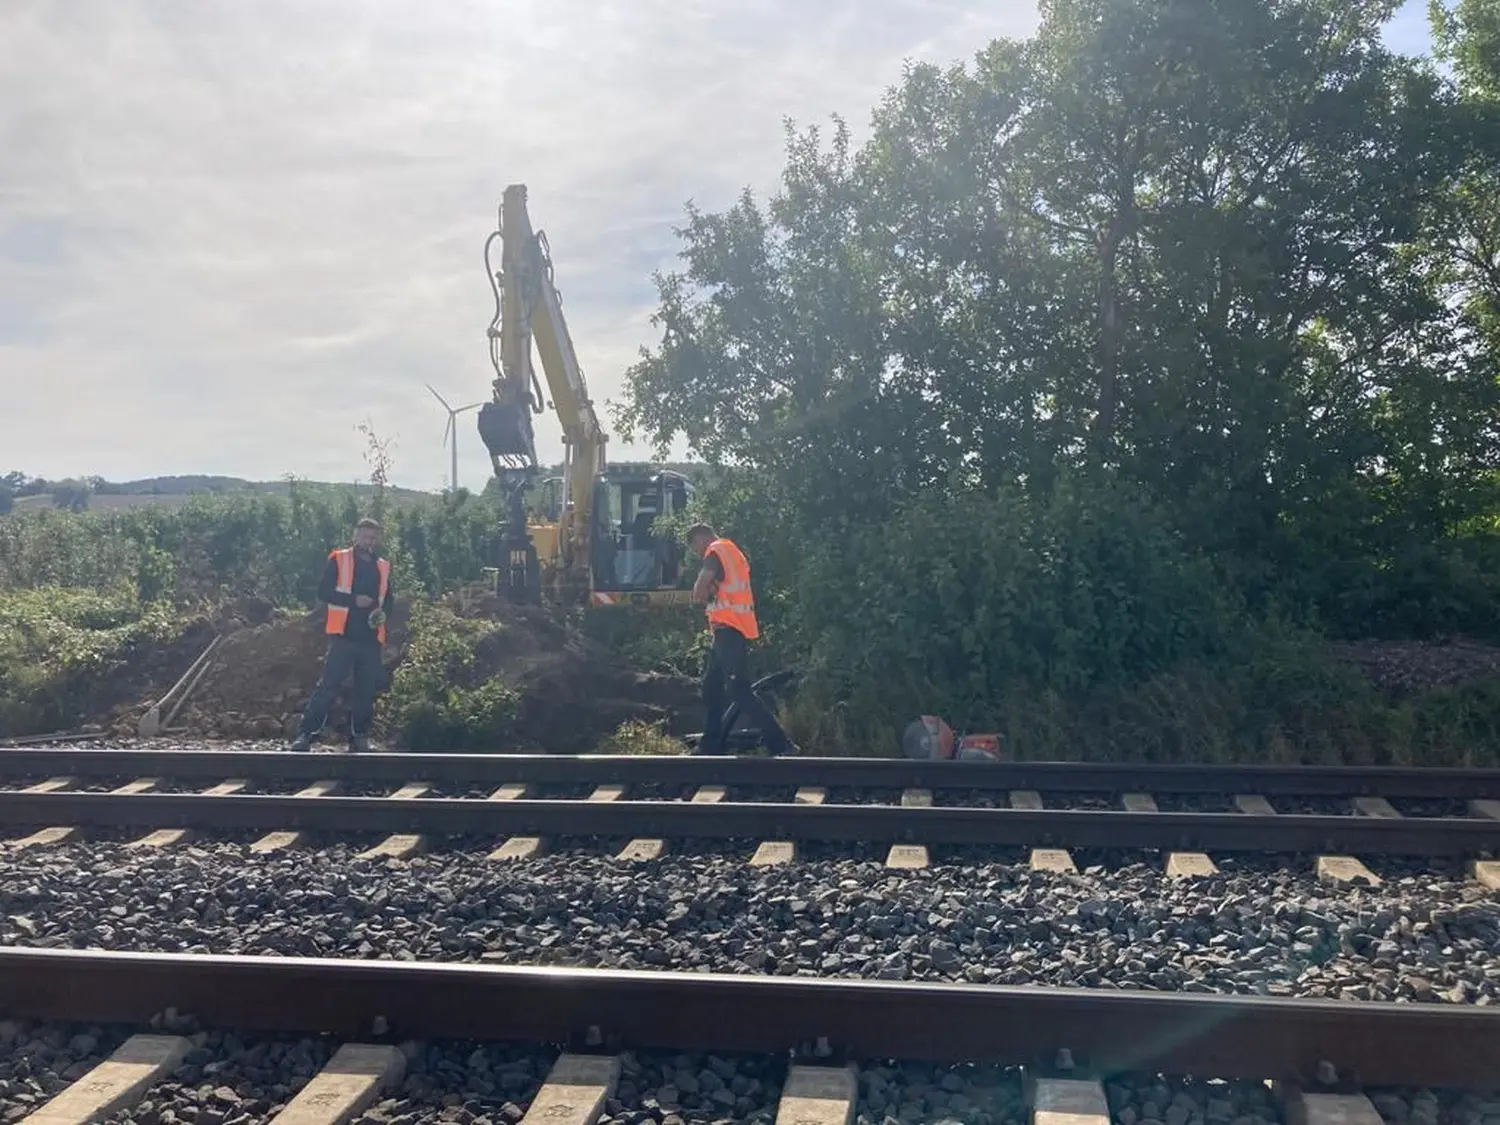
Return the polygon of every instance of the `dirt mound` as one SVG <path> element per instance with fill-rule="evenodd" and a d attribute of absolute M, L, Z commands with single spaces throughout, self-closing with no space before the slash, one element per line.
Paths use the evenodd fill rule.
<path fill-rule="evenodd" d="M 448 599 L 446 604 L 461 617 L 504 624 L 475 647 L 477 669 L 519 693 L 518 747 L 564 753 L 588 751 L 627 720 L 666 722 L 671 730 L 682 732 L 682 720 L 697 708 L 697 684 L 687 679 L 635 672 L 608 649 L 585 638 L 552 610 L 512 606 L 493 596 L 469 594 Z M 322 669 L 326 641 L 322 611 L 292 618 L 263 603 L 236 603 L 218 622 L 224 635 L 205 676 L 176 722 L 194 733 L 223 738 L 275 738 L 291 736 Z M 400 602 L 389 623 L 386 669 L 389 678 L 403 659 L 410 641 L 410 615 Z M 347 698 L 340 698 L 331 716 L 329 738 L 347 730 Z M 158 696 L 170 686 L 169 682 L 154 686 Z"/>
<path fill-rule="evenodd" d="M 586 752 L 628 720 L 665 722 L 674 733 L 685 733 L 684 721 L 698 706 L 697 683 L 678 677 L 639 672 L 626 666 L 612 651 L 586 638 L 552 610 L 514 606 L 492 595 L 467 596 L 449 600 L 461 617 L 501 622 L 505 626 L 476 646 L 475 657 L 481 669 L 520 693 L 519 736 L 524 743 L 556 753 Z"/>
<path fill-rule="evenodd" d="M 1368 640 L 1330 645 L 1333 656 L 1355 667 L 1380 691 L 1390 696 L 1403 696 L 1443 687 L 1451 687 L 1500 677 L 1500 647 L 1472 640 L 1452 639 L 1433 642 Z"/>

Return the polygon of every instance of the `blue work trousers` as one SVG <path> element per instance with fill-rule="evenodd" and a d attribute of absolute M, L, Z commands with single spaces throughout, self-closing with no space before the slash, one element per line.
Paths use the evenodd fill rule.
<path fill-rule="evenodd" d="M 350 739 L 367 736 L 373 719 L 375 699 L 381 684 L 382 672 L 382 646 L 375 640 L 351 640 L 342 636 L 334 636 L 330 639 L 323 673 L 304 712 L 299 733 L 310 739 L 316 738 L 326 723 L 328 712 L 344 682 L 352 676 L 352 689 L 350 705 Z"/>

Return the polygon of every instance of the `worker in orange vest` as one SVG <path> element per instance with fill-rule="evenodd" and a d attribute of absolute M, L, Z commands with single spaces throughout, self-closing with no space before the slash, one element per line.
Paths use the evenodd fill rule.
<path fill-rule="evenodd" d="M 326 625 L 328 648 L 323 674 L 305 710 L 292 750 L 308 752 L 325 724 L 329 708 L 345 679 L 353 677 L 350 722 L 350 748 L 361 753 L 369 750 L 369 732 L 382 675 L 382 649 L 386 640 L 386 618 L 393 605 L 390 562 L 378 555 L 382 534 L 381 524 L 367 517 L 356 525 L 351 546 L 331 551 L 318 591 L 318 599 L 327 604 Z"/>
<path fill-rule="evenodd" d="M 722 717 L 730 700 L 738 704 L 742 714 L 761 729 L 763 742 L 774 756 L 796 752 L 771 710 L 753 693 L 748 668 L 749 642 L 759 638 L 748 560 L 731 540 L 719 536 L 708 524 L 697 524 L 688 531 L 688 543 L 703 562 L 693 589 L 694 602 L 705 605 L 712 644 L 705 663 L 702 689 L 706 715 L 702 736 L 697 748 L 699 754 L 723 755 L 727 736 Z"/>

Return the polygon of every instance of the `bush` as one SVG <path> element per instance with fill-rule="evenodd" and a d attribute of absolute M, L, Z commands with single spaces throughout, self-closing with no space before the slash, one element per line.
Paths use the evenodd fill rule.
<path fill-rule="evenodd" d="M 379 717 L 384 731 L 408 748 L 421 751 L 449 751 L 469 749 L 492 749 L 508 740 L 513 731 L 520 697 L 513 690 L 483 674 L 474 651 L 486 639 L 505 627 L 494 621 L 463 619 L 443 605 L 420 601 L 413 605 L 409 644 L 404 662 L 396 669 L 389 692 L 380 701 Z"/>
<path fill-rule="evenodd" d="M 1245 651 L 1248 627 L 1236 599 L 1207 559 L 1189 550 L 1148 500 L 1124 486 L 1065 482 L 1043 500 L 1016 493 L 952 492 L 905 504 L 889 522 L 857 528 L 810 548 L 794 594 L 799 613 L 788 625 L 827 710 L 838 706 L 894 731 L 921 713 L 937 713 L 962 726 L 996 729 L 1004 725 L 1011 698 L 1064 697 L 1136 683 L 1188 662 L 1214 667 Z"/>
<path fill-rule="evenodd" d="M 160 603 L 142 603 L 131 590 L 99 591 L 46 587 L 32 590 L 0 592 L 0 731 L 35 732 L 64 729 L 88 712 L 109 675 L 126 667 L 143 642 L 167 640 L 178 632 L 171 608 Z"/>
<path fill-rule="evenodd" d="M 355 497 L 312 493 L 293 481 L 286 497 L 255 494 L 195 497 L 178 508 L 144 508 L 112 513 L 81 513 L 53 510 L 13 514 L 0 521 L 0 589 L 51 586 L 98 588 L 131 581 L 142 602 L 168 597 L 180 603 L 252 595 L 283 606 L 311 605 L 328 551 L 344 543 L 364 509 Z M 385 542 L 402 594 L 439 593 L 479 580 L 487 561 L 494 515 L 487 502 L 463 492 L 429 503 L 394 508 L 385 515 Z"/>

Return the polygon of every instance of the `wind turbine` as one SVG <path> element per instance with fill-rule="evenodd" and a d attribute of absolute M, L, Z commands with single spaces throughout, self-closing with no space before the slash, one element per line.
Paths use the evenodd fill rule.
<path fill-rule="evenodd" d="M 456 420 L 458 415 L 483 405 L 478 402 L 454 409 L 430 384 L 426 384 L 427 388 L 448 413 L 448 418 L 444 434 L 444 445 L 448 446 L 451 438 L 451 479 L 450 490 L 456 493 L 458 486 L 458 464 L 456 442 Z"/>

